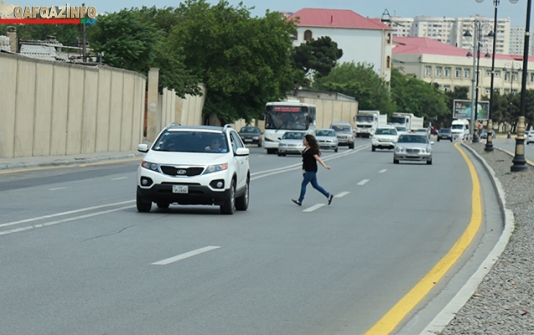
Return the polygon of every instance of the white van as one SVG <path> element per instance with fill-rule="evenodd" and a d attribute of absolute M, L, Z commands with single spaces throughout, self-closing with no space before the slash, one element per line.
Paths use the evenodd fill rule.
<path fill-rule="evenodd" d="M 451 128 L 453 139 L 458 139 L 467 140 L 469 137 L 469 120 L 465 119 L 457 119 L 452 121 Z"/>

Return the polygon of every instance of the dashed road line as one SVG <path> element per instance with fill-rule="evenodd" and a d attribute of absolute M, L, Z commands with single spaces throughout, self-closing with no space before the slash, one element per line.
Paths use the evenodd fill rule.
<path fill-rule="evenodd" d="M 207 247 L 201 248 L 188 252 L 172 257 L 165 259 L 152 263 L 150 264 L 155 265 L 166 265 L 191 257 L 210 251 L 220 248 L 220 246 L 209 246 Z"/>
<path fill-rule="evenodd" d="M 361 186 L 366 184 L 366 183 L 370 181 L 369 179 L 362 179 L 364 180 L 360 181 L 357 185 Z"/>

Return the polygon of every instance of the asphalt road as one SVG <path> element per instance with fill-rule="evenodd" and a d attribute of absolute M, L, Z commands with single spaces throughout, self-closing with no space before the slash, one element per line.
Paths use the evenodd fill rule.
<path fill-rule="evenodd" d="M 135 173 L 139 160 L 113 164 L 81 166 L 2 174 L 0 178 L 0 296 L 1 334 L 346 334 L 364 334 L 419 283 L 447 254 L 472 221 L 472 199 L 473 179 L 461 149 L 450 142 L 434 144 L 434 165 L 419 163 L 393 164 L 391 150 L 371 152 L 369 139 L 358 139 L 355 150 L 340 149 L 338 153 L 325 152 L 323 158 L 332 170 L 319 169 L 319 183 L 336 196 L 331 206 L 326 206 L 326 199 L 310 186 L 302 208 L 289 201 L 298 196 L 301 178 L 300 157 L 267 155 L 264 149 L 251 147 L 251 199 L 249 210 L 229 216 L 219 214 L 218 206 L 172 206 L 167 210 L 154 209 L 149 213 L 138 213 L 135 208 Z M 493 237 L 485 238 L 496 224 L 495 212 L 484 213 L 481 232 L 451 271 L 435 285 L 440 288 L 428 293 L 421 302 L 408 306 L 408 316 L 432 298 L 439 310 L 438 293 L 448 283 L 455 283 L 452 273 L 467 271 L 459 278 L 468 278 L 469 271 L 476 266 L 476 246 L 485 243 L 489 249 Z M 489 181 L 479 178 L 483 194 L 490 191 Z M 387 318 L 391 326 L 397 322 Z"/>

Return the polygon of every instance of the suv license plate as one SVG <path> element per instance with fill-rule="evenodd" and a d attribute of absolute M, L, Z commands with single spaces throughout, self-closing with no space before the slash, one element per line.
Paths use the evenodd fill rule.
<path fill-rule="evenodd" d="M 172 188 L 172 192 L 175 193 L 188 193 L 188 186 L 180 185 L 173 185 Z"/>

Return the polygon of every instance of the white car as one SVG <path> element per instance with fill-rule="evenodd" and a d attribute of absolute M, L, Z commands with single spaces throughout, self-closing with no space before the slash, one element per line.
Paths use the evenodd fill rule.
<path fill-rule="evenodd" d="M 325 128 L 323 129 L 318 129 L 316 130 L 316 134 L 315 136 L 319 145 L 320 149 L 327 150 L 334 150 L 334 152 L 338 152 L 338 139 L 336 133 L 333 129 L 329 129 Z"/>
<path fill-rule="evenodd" d="M 377 128 L 371 139 L 372 143 L 372 151 L 375 151 L 377 149 L 392 149 L 394 148 L 398 138 L 398 133 L 395 127 L 391 126 L 381 127 Z"/>
<path fill-rule="evenodd" d="M 278 150 L 278 156 L 286 156 L 286 154 L 301 154 L 305 147 L 303 143 L 304 136 L 308 133 L 305 131 L 287 131 L 282 137 L 279 143 Z"/>
<path fill-rule="evenodd" d="M 218 205 L 222 214 L 233 214 L 235 210 L 247 210 L 249 202 L 249 185 L 250 179 L 249 156 L 249 149 L 245 147 L 238 133 L 228 125 L 223 127 L 205 126 L 183 126 L 171 124 L 160 133 L 150 148 L 145 144 L 138 144 L 138 151 L 146 153 L 137 173 L 137 192 L 136 203 L 139 212 L 150 212 L 152 203 L 156 203 L 158 208 L 168 208 L 170 204 L 193 205 Z"/>
<path fill-rule="evenodd" d="M 527 144 L 527 145 L 534 141 L 534 130 L 529 130 L 531 131 L 525 131 L 524 138 L 525 136 L 525 141 Z"/>

